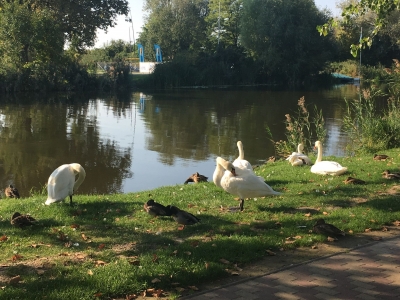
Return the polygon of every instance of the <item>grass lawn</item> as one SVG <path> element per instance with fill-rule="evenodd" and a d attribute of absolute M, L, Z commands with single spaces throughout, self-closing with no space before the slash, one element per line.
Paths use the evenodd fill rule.
<path fill-rule="evenodd" d="M 254 171 L 276 190 L 282 192 L 281 196 L 245 200 L 244 212 L 228 210 L 240 204 L 231 195 L 216 187 L 212 182 L 162 187 L 154 190 L 128 194 L 102 195 L 80 195 L 79 191 L 74 197 L 75 206 L 69 207 L 69 201 L 45 207 L 46 193 L 22 199 L 2 199 L 0 209 L 0 299 L 7 299 L 47 299 L 134 299 L 137 295 L 178 297 L 183 290 L 195 290 L 197 285 L 239 272 L 248 263 L 256 261 L 272 252 L 283 251 L 301 246 L 310 246 L 326 241 L 328 237 L 310 232 L 316 218 L 321 218 L 345 231 L 350 236 L 368 230 L 381 230 L 384 226 L 400 220 L 399 190 L 395 189 L 397 181 L 381 178 L 383 170 L 400 171 L 400 149 L 385 151 L 390 157 L 387 161 L 374 161 L 372 155 L 359 157 L 324 157 L 324 160 L 335 160 L 348 168 L 348 173 L 338 177 L 312 175 L 309 166 L 293 167 L 286 161 L 279 161 L 260 166 Z M 149 193 L 151 198 L 165 205 L 172 204 L 199 216 L 201 222 L 183 229 L 170 217 L 153 218 L 144 211 L 143 205 L 149 198 Z M 24 229 L 11 226 L 10 219 L 15 211 L 25 214 L 29 214 L 38 220 L 38 224 Z M 344 184 L 347 175 L 367 181 L 364 185 Z M 209 170 L 209 174 L 202 174 L 211 178 L 214 170 Z"/>

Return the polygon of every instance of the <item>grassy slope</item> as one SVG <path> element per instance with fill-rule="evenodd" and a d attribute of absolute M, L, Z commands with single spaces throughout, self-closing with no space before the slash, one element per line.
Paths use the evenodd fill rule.
<path fill-rule="evenodd" d="M 246 200 L 244 212 L 231 212 L 226 208 L 239 205 L 232 196 L 210 183 L 170 186 L 132 194 L 100 195 L 87 196 L 78 194 L 74 197 L 76 205 L 71 207 L 66 203 L 43 206 L 47 195 L 38 195 L 20 200 L 2 199 L 0 209 L 0 259 L 6 267 L 0 268 L 0 285 L 6 287 L 0 291 L 1 299 L 23 299 L 29 293 L 31 299 L 83 299 L 104 298 L 138 294 L 144 290 L 153 288 L 178 293 L 180 288 L 187 289 L 201 283 L 225 276 L 227 272 L 235 272 L 238 267 L 267 255 L 266 250 L 276 251 L 301 246 L 310 246 L 326 240 L 325 236 L 309 233 L 316 218 L 322 217 L 347 232 L 362 232 L 367 229 L 380 230 L 385 225 L 400 219 L 400 203 L 397 196 L 385 193 L 396 182 L 381 178 L 381 172 L 386 169 L 397 171 L 400 162 L 399 149 L 384 152 L 394 158 L 387 161 L 373 161 L 372 156 L 347 158 L 325 157 L 324 160 L 334 160 L 349 168 L 349 173 L 339 177 L 319 176 L 311 173 L 308 166 L 294 168 L 284 160 L 262 166 L 255 170 L 276 190 L 283 192 L 282 196 Z M 202 223 L 180 230 L 171 217 L 152 218 L 143 211 L 143 203 L 147 201 L 150 193 L 155 200 L 166 205 L 172 204 L 198 215 Z M 9 220 L 14 211 L 29 213 L 39 221 L 37 226 L 24 229 L 11 227 Z M 366 181 L 367 185 L 346 185 L 342 182 L 349 175 Z M 9 284 L 8 279 L 20 275 L 21 281 L 16 284 Z M 205 175 L 211 178 L 213 169 Z"/>

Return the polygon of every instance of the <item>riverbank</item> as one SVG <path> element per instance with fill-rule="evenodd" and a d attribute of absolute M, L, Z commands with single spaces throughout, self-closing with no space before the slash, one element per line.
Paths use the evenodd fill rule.
<path fill-rule="evenodd" d="M 14 299 L 23 297 L 28 291 L 33 299 L 49 298 L 66 299 L 76 298 L 85 299 L 133 298 L 141 295 L 152 296 L 165 296 L 171 299 L 198 289 L 206 288 L 209 283 L 225 278 L 252 276 L 250 270 L 265 259 L 269 267 L 277 263 L 290 264 L 316 253 L 327 245 L 334 248 L 346 241 L 355 242 L 360 234 L 391 233 L 400 223 L 400 204 L 397 200 L 400 189 L 395 181 L 382 178 L 382 172 L 386 169 L 393 171 L 398 170 L 400 161 L 399 148 L 385 152 L 390 158 L 384 161 L 373 160 L 372 155 L 359 157 L 325 157 L 348 167 L 348 174 L 336 177 L 319 176 L 311 173 L 309 166 L 293 167 L 286 161 L 279 161 L 262 165 L 254 171 L 276 190 L 282 192 L 281 196 L 246 200 L 243 213 L 237 210 L 238 202 L 232 196 L 215 186 L 212 182 L 161 187 L 157 189 L 127 194 L 97 195 L 80 195 L 79 191 L 74 197 L 75 206 L 71 207 L 66 203 L 44 206 L 45 194 L 22 199 L 2 199 L 0 228 L 1 248 L 0 258 L 3 262 L 0 275 L 2 299 Z M 183 228 L 170 217 L 153 218 L 144 211 L 143 205 L 150 197 L 165 205 L 173 204 L 194 214 L 201 219 L 201 223 Z M 345 231 L 346 235 L 330 242 L 326 236 L 310 232 L 317 218 L 321 218 Z M 37 224 L 23 229 L 12 227 L 9 220 L 15 211 L 37 218 Z M 352 185 L 344 182 L 348 175 L 365 181 L 364 185 Z"/>

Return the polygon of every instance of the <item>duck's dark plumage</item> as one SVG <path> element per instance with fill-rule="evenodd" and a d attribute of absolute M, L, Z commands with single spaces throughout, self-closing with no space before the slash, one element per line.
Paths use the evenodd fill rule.
<path fill-rule="evenodd" d="M 192 214 L 183 210 L 182 210 L 175 206 L 171 206 L 170 209 L 173 217 L 178 224 L 185 225 L 193 225 L 199 222 L 201 220 Z"/>
<path fill-rule="evenodd" d="M 206 182 L 208 181 L 208 177 L 205 176 L 200 174 L 197 172 L 193 174 L 184 182 L 184 184 L 188 184 L 190 182 L 196 182 L 194 183 L 202 182 Z"/>
<path fill-rule="evenodd" d="M 6 197 L 13 198 L 20 198 L 19 192 L 18 191 L 13 185 L 9 185 L 6 189 L 5 187 L 5 193 Z"/>
<path fill-rule="evenodd" d="M 144 204 L 144 208 L 148 214 L 149 214 L 155 217 L 158 216 L 171 216 L 170 206 L 165 206 L 161 204 L 156 202 L 152 199 L 150 199 Z"/>
<path fill-rule="evenodd" d="M 382 177 L 388 179 L 400 179 L 400 173 L 394 172 L 390 172 L 389 170 L 385 170 L 382 174 Z"/>
<path fill-rule="evenodd" d="M 23 215 L 18 212 L 15 212 L 11 218 L 11 224 L 14 226 L 19 227 L 23 228 L 22 227 L 34 225 L 36 221 L 36 219 L 35 219 L 29 215 Z"/>
<path fill-rule="evenodd" d="M 373 159 L 376 160 L 386 160 L 388 157 L 389 159 L 388 155 L 382 154 L 374 154 L 374 155 Z"/>
<path fill-rule="evenodd" d="M 324 219 L 318 219 L 313 227 L 313 232 L 316 233 L 327 235 L 333 235 L 335 236 L 340 235 L 344 236 L 345 234 L 343 231 L 331 224 L 326 223 Z"/>
<path fill-rule="evenodd" d="M 363 180 L 351 177 L 347 177 L 346 181 L 345 179 L 344 182 L 346 184 L 363 184 L 367 183 Z"/>

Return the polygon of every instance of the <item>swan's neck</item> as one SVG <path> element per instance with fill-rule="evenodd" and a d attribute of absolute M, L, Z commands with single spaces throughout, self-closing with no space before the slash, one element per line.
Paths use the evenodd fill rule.
<path fill-rule="evenodd" d="M 302 148 L 301 144 L 298 144 L 297 151 L 297 153 L 302 153 Z"/>
<path fill-rule="evenodd" d="M 238 158 L 239 160 L 243 160 L 244 158 L 244 153 L 243 146 L 241 142 L 240 142 L 237 144 L 239 152 L 239 156 Z"/>
<path fill-rule="evenodd" d="M 322 160 L 322 150 L 323 152 L 322 147 L 322 146 L 323 145 L 319 144 L 317 150 L 318 148 L 317 158 L 315 163 L 321 162 Z"/>

